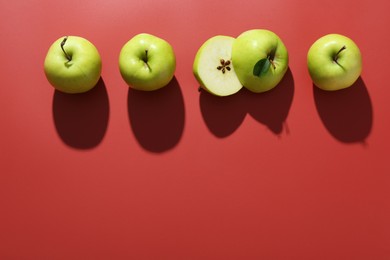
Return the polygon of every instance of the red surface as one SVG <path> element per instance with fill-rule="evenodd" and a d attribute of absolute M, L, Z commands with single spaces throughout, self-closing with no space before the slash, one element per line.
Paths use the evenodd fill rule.
<path fill-rule="evenodd" d="M 387 1 L 192 1 L 15 1 L 0 1 L 0 74 L 0 259 L 344 259 L 390 259 L 390 170 L 389 161 L 390 133 L 389 46 L 390 6 Z M 196 51 L 205 40 L 217 34 L 235 36 L 251 28 L 269 28 L 282 38 L 290 52 L 290 70 L 281 84 L 273 92 L 257 95 L 242 91 L 223 100 L 197 91 L 198 84 L 192 74 L 192 64 Z M 43 74 L 43 61 L 51 42 L 64 35 L 80 35 L 92 41 L 101 53 L 103 64 L 102 79 L 97 88 L 88 94 L 73 96 L 55 93 Z M 170 41 L 177 55 L 176 78 L 169 87 L 154 93 L 143 93 L 129 90 L 118 71 L 118 55 L 123 44 L 134 35 L 143 32 L 151 33 Z M 335 93 L 321 92 L 313 87 L 306 68 L 306 52 L 316 39 L 327 33 L 340 33 L 350 37 L 361 47 L 364 63 L 362 76 L 353 88 Z"/>

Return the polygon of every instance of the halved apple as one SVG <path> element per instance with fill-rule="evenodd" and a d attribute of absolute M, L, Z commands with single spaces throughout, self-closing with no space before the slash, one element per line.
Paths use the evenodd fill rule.
<path fill-rule="evenodd" d="M 211 38 L 204 42 L 197 52 L 193 65 L 193 71 L 194 75 L 201 87 L 212 94 L 219 96 L 228 96 L 236 93 L 243 87 L 236 75 L 235 71 L 232 64 L 231 57 L 233 43 L 235 39 L 229 36 L 218 35 Z"/>

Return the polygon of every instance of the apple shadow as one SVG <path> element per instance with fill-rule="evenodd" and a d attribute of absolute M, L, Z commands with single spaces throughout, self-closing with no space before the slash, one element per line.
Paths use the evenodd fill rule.
<path fill-rule="evenodd" d="M 276 135 L 280 135 L 283 131 L 284 124 L 288 115 L 293 99 L 295 86 L 293 76 L 289 67 L 280 83 L 274 88 L 269 91 L 261 93 L 253 93 L 249 91 L 246 91 L 246 100 L 249 114 L 257 121 L 266 126 Z M 288 131 L 288 127 L 284 130 Z"/>
<path fill-rule="evenodd" d="M 156 91 L 142 91 L 129 88 L 128 93 L 128 114 L 131 128 L 139 144 L 145 149 L 151 152 L 157 153 L 161 153 L 171 149 L 179 143 L 184 129 L 185 119 L 185 114 L 184 101 L 180 86 L 175 76 L 168 85 Z"/>
<path fill-rule="evenodd" d="M 105 84 L 102 78 L 100 78 L 96 86 L 87 92 L 78 94 L 68 94 L 55 90 L 53 97 L 52 107 L 53 119 L 57 133 L 65 144 L 74 148 L 81 149 L 90 149 L 96 147 L 102 140 L 107 130 L 109 115 L 109 102 Z"/>
<path fill-rule="evenodd" d="M 360 76 L 357 81 L 352 86 L 348 88 L 336 91 L 325 91 L 320 89 L 313 84 L 313 95 L 318 113 L 324 125 L 331 135 L 341 142 L 348 143 L 364 143 L 371 131 L 373 122 L 373 109 L 370 97 L 366 86 L 362 78 Z"/>
<path fill-rule="evenodd" d="M 202 89 L 200 92 L 199 100 L 201 113 L 206 124 L 210 132 L 217 137 L 222 138 L 226 137 L 230 135 L 236 131 L 243 121 L 245 117 L 246 113 L 245 101 L 243 97 L 242 89 L 238 92 L 232 95 L 224 97 L 215 96 Z"/>

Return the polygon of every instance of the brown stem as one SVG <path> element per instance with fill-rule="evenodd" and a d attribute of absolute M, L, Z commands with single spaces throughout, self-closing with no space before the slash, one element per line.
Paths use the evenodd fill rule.
<path fill-rule="evenodd" d="M 335 55 L 333 59 L 334 61 L 335 62 L 340 65 L 338 62 L 339 54 L 346 49 L 346 48 L 345 44 Z"/>
<path fill-rule="evenodd" d="M 143 59 L 144 63 L 145 63 L 149 70 L 151 70 L 151 69 L 148 63 L 148 56 L 147 58 L 148 54 L 148 50 L 145 50 L 145 55 Z"/>
<path fill-rule="evenodd" d="M 274 70 L 276 69 L 276 66 L 273 60 L 273 59 L 270 58 L 272 57 L 268 57 L 269 60 Z"/>
<path fill-rule="evenodd" d="M 70 55 L 64 50 L 64 46 L 68 38 L 68 36 L 65 36 L 60 45 L 62 50 L 63 51 L 65 55 L 69 62 L 70 61 L 72 60 L 72 59 Z"/>
<path fill-rule="evenodd" d="M 269 53 L 268 58 L 268 59 L 270 62 L 274 70 L 276 69 L 276 65 L 275 65 L 274 61 L 276 50 L 276 48 L 272 49 L 271 53 Z"/>

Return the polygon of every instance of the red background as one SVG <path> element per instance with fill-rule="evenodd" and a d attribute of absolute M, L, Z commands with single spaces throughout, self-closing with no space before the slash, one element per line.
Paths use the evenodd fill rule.
<path fill-rule="evenodd" d="M 390 170 L 389 161 L 390 135 L 389 46 L 390 6 L 386 0 L 324 1 L 205 1 L 201 0 L 127 1 L 41 1 L 0 1 L 0 123 L 0 259 L 323 259 L 390 259 Z M 244 90 L 231 97 L 219 98 L 197 91 L 198 85 L 192 74 L 192 64 L 196 51 L 207 38 L 218 34 L 234 36 L 252 28 L 264 28 L 276 32 L 287 46 L 290 56 L 290 69 L 281 84 L 271 92 L 257 95 Z M 51 42 L 64 35 L 80 35 L 92 41 L 101 53 L 103 64 L 102 79 L 96 88 L 87 94 L 72 96 L 55 92 L 43 74 L 43 61 Z M 152 33 L 171 42 L 177 57 L 177 68 L 174 81 L 164 89 L 150 93 L 129 90 L 118 71 L 118 56 L 123 43 L 140 32 Z M 334 93 L 320 91 L 313 87 L 306 66 L 306 52 L 315 39 L 329 33 L 340 33 L 352 38 L 362 50 L 364 68 L 360 79 L 352 88 Z"/>

